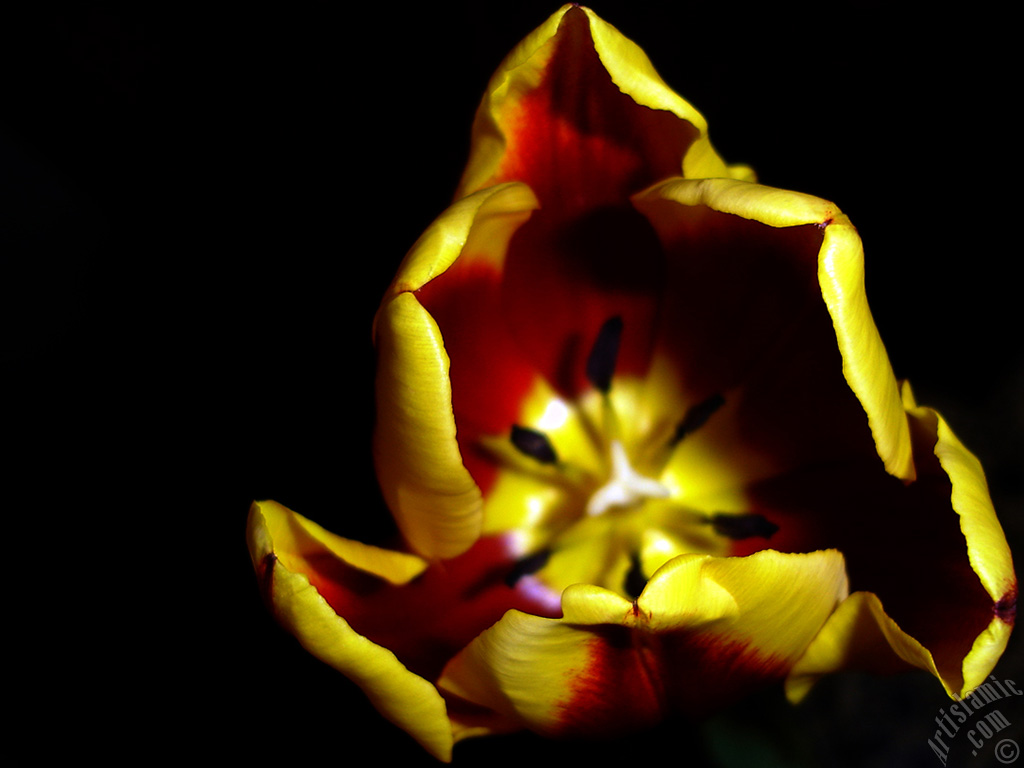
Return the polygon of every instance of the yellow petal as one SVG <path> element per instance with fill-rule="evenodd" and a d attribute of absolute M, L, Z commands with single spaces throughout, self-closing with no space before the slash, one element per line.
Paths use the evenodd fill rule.
<path fill-rule="evenodd" d="M 971 571 L 967 573 L 978 578 L 991 603 L 984 605 L 950 604 L 950 594 L 923 595 L 915 602 L 936 613 L 931 622 L 943 628 L 924 643 L 904 630 L 887 612 L 877 594 L 857 592 L 837 610 L 795 666 L 787 682 L 787 694 L 794 702 L 804 697 L 819 677 L 848 667 L 883 673 L 909 666 L 924 669 L 938 678 L 948 694 L 963 697 L 985 681 L 1006 648 L 1015 616 L 1017 584 L 1009 548 L 991 502 L 984 474 L 978 460 L 966 449 L 936 412 L 916 405 L 908 386 L 902 394 L 908 409 L 917 460 L 918 483 L 931 477 L 946 475 L 951 487 L 950 501 L 960 523 Z M 981 614 L 981 622 L 963 618 L 969 609 Z M 931 447 L 935 458 L 929 462 L 925 451 Z"/>
<path fill-rule="evenodd" d="M 411 548 L 426 557 L 449 558 L 466 551 L 480 535 L 483 518 L 481 492 L 464 464 L 457 441 L 447 352 L 438 326 L 414 293 L 451 267 L 471 242 L 473 257 L 500 264 L 508 237 L 537 204 L 531 193 L 524 186 L 512 184 L 489 189 L 454 204 L 428 229 L 406 257 L 376 316 L 374 330 L 378 356 L 376 385 L 377 421 L 374 438 L 374 452 L 378 477 L 385 498 Z"/>
<path fill-rule="evenodd" d="M 320 540 L 323 530 L 275 502 L 256 502 L 250 510 L 247 532 L 250 554 L 268 605 L 279 623 L 297 638 L 307 651 L 339 671 L 358 685 L 382 715 L 410 734 L 434 756 L 443 761 L 450 761 L 453 737 L 444 701 L 433 684 L 409 671 L 391 652 L 356 633 L 311 584 L 308 575 L 297 569 L 317 555 L 345 559 L 341 554 L 352 554 L 362 564 L 391 574 L 397 578 L 409 578 L 423 563 L 416 558 L 357 545 L 329 534 Z"/>
<path fill-rule="evenodd" d="M 844 378 L 866 412 L 877 451 L 888 472 L 906 481 L 913 480 L 914 472 L 909 431 L 898 386 L 864 293 L 863 253 L 859 237 L 849 221 L 834 204 L 812 196 L 729 179 L 670 179 L 634 196 L 634 203 L 661 233 L 671 229 L 676 215 L 668 203 L 690 206 L 705 206 L 709 209 L 778 228 L 817 226 L 823 233 L 817 261 L 818 283 L 833 324 L 842 360 Z"/>
<path fill-rule="evenodd" d="M 934 452 L 943 470 L 948 476 L 952 485 L 952 506 L 959 516 L 973 570 L 977 573 L 985 589 L 996 603 L 1016 588 L 1016 579 L 1011 555 L 1004 532 L 996 516 L 982 466 L 976 457 L 968 451 L 937 412 L 928 408 L 915 408 L 909 414 L 915 422 L 929 424 L 936 437 Z"/>
<path fill-rule="evenodd" d="M 674 712 L 698 713 L 752 687 L 781 679 L 847 591 L 842 556 L 833 551 L 794 555 L 765 551 L 746 558 L 717 558 L 704 555 L 683 555 L 672 560 L 655 573 L 635 603 L 594 585 L 573 585 L 563 592 L 563 618 L 545 619 L 513 611 L 475 640 L 447 666 L 439 684 L 441 688 L 491 711 L 505 727 L 523 726 L 548 735 L 618 734 L 648 725 Z"/>
<path fill-rule="evenodd" d="M 405 584 L 423 572 L 427 566 L 426 561 L 412 554 L 383 549 L 338 536 L 312 521 L 272 501 L 264 501 L 253 504 L 253 515 L 261 515 L 274 547 L 275 556 L 282 559 L 290 571 L 309 571 L 311 560 L 326 555 L 337 559 L 352 567 L 386 580 L 393 584 Z"/>
<path fill-rule="evenodd" d="M 724 633 L 731 639 L 751 644 L 763 656 L 771 656 L 788 667 L 804 649 L 837 605 L 849 592 L 843 556 L 834 550 L 802 554 L 784 554 L 768 549 L 744 558 L 711 558 L 705 568 L 706 576 L 728 591 L 736 602 L 738 614 L 734 624 Z"/>
<path fill-rule="evenodd" d="M 908 482 L 914 480 L 914 468 L 906 420 L 892 368 L 866 299 L 862 243 L 856 231 L 844 215 L 826 223 L 819 261 L 819 281 L 825 301 L 833 320 L 840 351 L 843 357 L 843 372 L 850 386 L 864 407 L 878 451 L 889 473 Z"/>

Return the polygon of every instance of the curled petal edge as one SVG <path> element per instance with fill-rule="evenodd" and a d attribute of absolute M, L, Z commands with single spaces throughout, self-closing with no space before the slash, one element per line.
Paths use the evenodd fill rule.
<path fill-rule="evenodd" d="M 311 554 L 329 555 L 354 566 L 388 572 L 396 580 L 407 580 L 427 565 L 406 554 L 377 549 L 336 537 L 275 502 L 255 502 L 250 509 L 247 527 L 247 539 L 251 558 L 265 599 L 276 620 L 314 656 L 339 671 L 362 689 L 376 709 L 390 721 L 410 734 L 432 755 L 444 762 L 450 762 L 454 739 L 444 700 L 434 685 L 410 671 L 389 651 L 355 632 L 332 608 L 311 584 L 307 575 L 291 568 Z M 353 552 L 355 563 L 341 556 L 341 552 Z"/>
<path fill-rule="evenodd" d="M 664 82 L 643 50 L 614 27 L 601 19 L 590 9 L 582 8 L 588 18 L 595 49 L 616 86 L 640 105 L 651 109 L 668 111 L 695 127 L 699 134 L 683 158 L 682 174 L 689 178 L 731 177 L 753 180 L 753 172 L 747 165 L 727 166 L 711 145 L 707 132 L 707 123 L 701 114 Z"/>
<path fill-rule="evenodd" d="M 979 635 L 962 666 L 963 672 L 961 680 L 951 680 L 940 671 L 931 652 L 915 639 L 902 630 L 885 612 L 880 599 L 874 593 L 856 592 L 842 603 L 794 666 L 786 680 L 785 687 L 787 697 L 793 704 L 802 701 L 820 677 L 847 669 L 860 669 L 880 674 L 903 671 L 909 666 L 925 670 L 938 679 L 949 696 L 963 698 L 984 682 L 1005 649 L 1012 628 L 996 617 L 986 630 Z"/>
<path fill-rule="evenodd" d="M 909 385 L 905 382 L 901 391 L 910 422 L 930 436 L 934 435 L 934 454 L 951 484 L 951 504 L 959 519 L 971 568 L 992 600 L 994 615 L 988 627 L 977 637 L 962 664 L 963 683 L 958 692 L 954 681 L 942 679 L 946 691 L 964 696 L 983 683 L 1005 650 L 1015 618 L 1017 591 L 1017 581 L 1009 545 L 995 511 L 981 463 L 962 443 L 939 413 L 933 409 L 917 405 Z"/>
<path fill-rule="evenodd" d="M 796 664 L 786 681 L 786 694 L 793 703 L 802 700 L 821 676 L 847 668 L 856 668 L 881 673 L 899 671 L 908 665 L 928 671 L 940 681 L 949 696 L 963 698 L 985 681 L 1006 649 L 1014 620 L 1017 583 L 1009 547 L 994 510 L 980 462 L 962 444 L 939 414 L 931 409 L 917 406 L 909 386 L 904 382 L 902 396 L 910 421 L 935 436 L 934 453 L 951 483 L 951 504 L 959 519 L 971 566 L 993 603 L 993 617 L 989 624 L 974 640 L 972 646 L 955 671 L 941 669 L 931 651 L 904 631 L 886 614 L 881 600 L 874 593 L 860 592 L 852 594 L 836 611 Z"/>
<path fill-rule="evenodd" d="M 909 418 L 935 435 L 934 453 L 952 485 L 951 501 L 954 510 L 959 515 L 971 565 L 988 594 L 997 603 L 1017 588 L 1012 556 L 1006 538 L 993 506 L 984 471 L 979 460 L 963 445 L 943 418 L 933 409 L 917 405 L 909 384 L 903 383 L 902 396 Z"/>
<path fill-rule="evenodd" d="M 585 14 L 595 50 L 615 85 L 638 104 L 651 109 L 668 111 L 694 126 L 699 135 L 688 149 L 682 161 L 680 172 L 688 178 L 726 177 L 754 180 L 754 172 L 746 165 L 727 166 L 708 140 L 706 121 L 696 109 L 677 94 L 664 82 L 643 50 L 588 8 L 567 4 L 562 7 L 509 53 L 490 80 L 474 120 L 471 156 L 456 193 L 457 199 L 486 185 L 499 167 L 507 145 L 499 117 L 507 104 L 533 89 L 541 79 L 553 52 L 552 42 L 564 17 L 569 11 Z"/>
<path fill-rule="evenodd" d="M 850 595 L 837 609 L 794 666 L 787 678 L 785 685 L 787 698 L 794 703 L 801 701 L 820 677 L 843 669 L 867 667 L 878 673 L 894 672 L 905 668 L 905 663 L 927 670 L 937 677 L 941 677 L 932 656 L 921 644 L 905 633 L 885 613 L 877 596 L 872 593 L 857 592 Z"/>
<path fill-rule="evenodd" d="M 888 472 L 906 482 L 911 482 L 915 476 L 909 428 L 896 379 L 867 302 L 864 286 L 863 248 L 855 228 L 834 204 L 813 196 L 734 179 L 671 179 L 653 186 L 633 197 L 634 203 L 642 212 L 645 200 L 668 199 L 687 206 L 703 205 L 719 212 L 735 215 L 773 227 L 816 225 L 824 231 L 818 258 L 818 279 L 824 301 L 831 316 L 843 362 L 843 376 L 865 410 L 878 454 Z"/>
<path fill-rule="evenodd" d="M 488 188 L 455 203 L 440 216 L 419 239 L 404 260 L 374 319 L 374 338 L 378 354 L 376 385 L 377 421 L 374 436 L 374 457 L 381 489 L 403 535 L 413 550 L 427 558 L 451 558 L 464 552 L 480 537 L 483 520 L 482 493 L 465 467 L 456 438 L 448 359 L 440 329 L 414 293 L 451 267 L 473 236 L 482 247 L 474 250 L 473 257 L 499 270 L 508 238 L 538 205 L 535 197 L 526 185 L 511 183 Z"/>

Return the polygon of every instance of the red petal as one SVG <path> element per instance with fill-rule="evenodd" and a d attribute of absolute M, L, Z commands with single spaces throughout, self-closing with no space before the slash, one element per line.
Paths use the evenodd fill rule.
<path fill-rule="evenodd" d="M 699 631 L 689 631 L 653 634 L 621 627 L 610 626 L 597 629 L 590 645 L 590 666 L 575 680 L 573 695 L 559 706 L 564 711 L 556 736 L 592 736 L 596 733 L 614 734 L 631 732 L 674 714 L 693 716 L 705 715 L 765 684 L 781 680 L 790 666 L 786 661 L 760 655 L 750 646 L 723 640 Z"/>
<path fill-rule="evenodd" d="M 558 216 L 585 213 L 608 205 L 619 206 L 632 194 L 661 179 L 681 174 L 683 155 L 699 133 L 695 127 L 670 113 L 641 107 L 614 84 L 596 52 L 585 13 L 575 9 L 565 14 L 554 41 L 555 49 L 539 85 L 520 100 L 511 118 L 501 124 L 506 140 L 506 152 L 493 183 L 511 180 L 527 182 L 538 196 L 543 210 L 559 210 Z"/>
<path fill-rule="evenodd" d="M 482 631 L 492 625 L 508 610 L 514 608 L 539 615 L 549 614 L 544 605 L 530 598 L 525 591 L 508 586 L 504 580 L 514 563 L 503 538 L 482 538 L 465 555 L 435 564 L 408 585 L 397 586 L 350 567 L 329 556 L 307 558 L 312 571 L 307 574 L 311 583 L 330 605 L 358 633 L 393 652 L 410 670 L 430 680 L 436 679 L 445 663 Z"/>
<path fill-rule="evenodd" d="M 951 485 L 945 476 L 927 475 L 908 485 L 886 474 L 877 463 L 810 469 L 758 485 L 752 492 L 755 509 L 781 527 L 769 544 L 774 549 L 793 553 L 834 546 L 845 554 L 851 590 L 877 593 L 887 614 L 905 631 L 931 651 L 943 673 L 944 662 L 958 666 L 998 611 L 971 566 L 958 516 L 950 506 Z M 737 542 L 734 554 L 746 554 L 755 542 Z M 951 673 L 953 679 L 961 674 L 958 668 Z"/>
<path fill-rule="evenodd" d="M 501 275 L 486 265 L 463 267 L 457 262 L 450 270 L 422 288 L 418 297 L 438 324 L 450 362 L 449 372 L 458 438 L 465 466 L 485 493 L 492 479 L 496 468 L 479 454 L 478 442 L 481 437 L 507 434 L 512 425 L 519 420 L 521 402 L 535 381 L 537 372 L 531 360 L 525 357 L 515 341 L 501 304 Z"/>

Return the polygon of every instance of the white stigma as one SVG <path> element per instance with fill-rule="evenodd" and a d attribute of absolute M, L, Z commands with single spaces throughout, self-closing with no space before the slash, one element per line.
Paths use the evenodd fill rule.
<path fill-rule="evenodd" d="M 656 480 L 644 476 L 635 471 L 630 464 L 624 448 L 619 440 L 613 440 L 610 445 L 612 466 L 611 479 L 592 495 L 587 505 L 587 515 L 595 516 L 603 514 L 611 508 L 632 506 L 648 498 L 667 498 L 670 494 L 669 489 Z"/>

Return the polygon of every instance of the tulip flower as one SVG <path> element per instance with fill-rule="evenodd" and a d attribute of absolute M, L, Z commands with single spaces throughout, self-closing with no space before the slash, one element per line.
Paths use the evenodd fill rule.
<path fill-rule="evenodd" d="M 704 119 L 661 80 L 642 51 L 587 8 L 566 5 L 517 47 L 492 78 L 475 118 L 470 159 L 453 202 L 417 241 L 400 266 L 375 318 L 377 421 L 373 446 L 380 488 L 402 536 L 399 547 L 374 546 L 342 538 L 272 501 L 252 505 L 248 534 L 253 561 L 270 610 L 309 651 L 356 682 L 379 711 L 444 761 L 461 738 L 526 729 L 554 738 L 629 733 L 671 716 L 696 716 L 763 686 L 781 685 L 796 703 L 820 676 L 844 669 L 927 669 L 950 695 L 964 696 L 986 679 L 1006 646 L 1015 613 L 1016 581 L 1007 542 L 993 510 L 982 469 L 937 413 L 916 403 L 909 386 L 896 380 L 864 295 L 862 243 L 848 218 L 831 202 L 758 184 L 749 168 L 725 164 L 709 142 Z"/>

